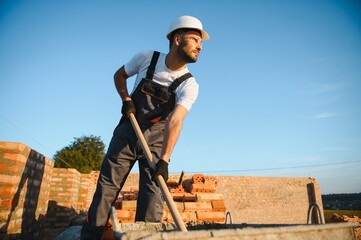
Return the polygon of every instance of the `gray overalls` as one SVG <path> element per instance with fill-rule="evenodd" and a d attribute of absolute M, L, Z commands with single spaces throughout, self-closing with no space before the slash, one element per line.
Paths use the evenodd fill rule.
<path fill-rule="evenodd" d="M 154 171 L 148 164 L 131 124 L 129 120 L 123 116 L 118 125 L 115 129 L 109 147 L 102 164 L 96 190 L 88 214 L 88 228 L 97 226 L 101 232 L 101 226 L 105 226 L 109 218 L 111 205 L 114 203 L 128 176 L 137 159 L 139 164 L 139 190 L 135 221 L 160 222 L 162 217 L 164 201 L 162 197 L 160 189 L 152 179 Z M 192 76 L 189 72 L 178 78 L 168 87 L 163 86 L 153 81 L 152 81 L 155 68 L 159 56 L 159 52 L 154 52 L 150 65 L 148 68 L 146 78 L 143 78 L 132 95 L 132 99 L 136 108 L 136 118 L 147 142 L 155 162 L 159 160 L 162 149 L 164 128 L 169 115 L 173 110 L 175 106 L 175 91 L 181 83 Z M 89 231 L 94 232 L 94 228 Z"/>

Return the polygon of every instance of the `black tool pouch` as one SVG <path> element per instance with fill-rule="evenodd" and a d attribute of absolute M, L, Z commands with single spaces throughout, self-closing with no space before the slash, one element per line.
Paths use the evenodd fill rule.
<path fill-rule="evenodd" d="M 171 93 L 168 91 L 168 87 L 161 85 L 155 82 L 145 78 L 142 79 L 141 87 L 140 91 L 155 98 L 163 102 L 164 103 L 168 102 L 171 97 Z"/>

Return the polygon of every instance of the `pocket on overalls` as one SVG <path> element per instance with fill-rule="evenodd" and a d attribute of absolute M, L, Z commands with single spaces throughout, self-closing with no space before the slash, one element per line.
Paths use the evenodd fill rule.
<path fill-rule="evenodd" d="M 142 92 L 151 96 L 163 102 L 164 103 L 168 102 L 171 96 L 172 95 L 168 92 L 168 88 L 152 81 L 144 81 L 141 88 L 141 92 Z"/>

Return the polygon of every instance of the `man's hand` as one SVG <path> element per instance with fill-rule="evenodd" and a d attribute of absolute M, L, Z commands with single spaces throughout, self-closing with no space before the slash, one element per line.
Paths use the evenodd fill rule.
<path fill-rule="evenodd" d="M 132 112 L 135 116 L 136 112 L 136 109 L 134 104 L 132 100 L 126 100 L 128 101 L 124 101 L 123 104 L 122 108 L 121 113 L 126 116 L 129 117 L 129 116 Z"/>
<path fill-rule="evenodd" d="M 156 181 L 158 177 L 159 176 L 161 175 L 166 183 L 168 179 L 168 163 L 165 161 L 161 159 L 160 159 L 156 165 L 156 167 L 155 172 L 153 177 L 153 181 Z"/>

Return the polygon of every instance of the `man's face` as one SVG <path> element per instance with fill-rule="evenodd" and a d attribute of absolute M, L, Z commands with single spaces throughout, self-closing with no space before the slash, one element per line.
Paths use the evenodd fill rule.
<path fill-rule="evenodd" d="M 201 50 L 202 50 L 202 39 L 200 34 L 196 31 L 187 31 L 189 32 L 179 33 L 180 37 L 180 40 L 178 50 L 178 54 L 182 57 L 184 61 L 188 63 L 192 63 L 196 62 Z"/>

